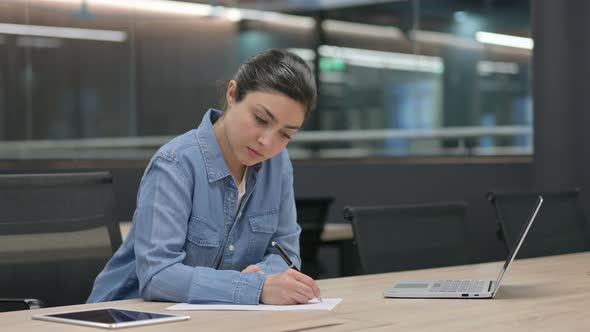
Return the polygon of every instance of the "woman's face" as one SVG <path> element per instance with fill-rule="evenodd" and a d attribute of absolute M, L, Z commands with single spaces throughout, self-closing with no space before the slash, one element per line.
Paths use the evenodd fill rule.
<path fill-rule="evenodd" d="M 240 102 L 235 102 L 235 81 L 231 81 L 226 95 L 228 107 L 224 119 L 224 125 L 230 149 L 240 164 L 250 166 L 271 158 L 275 156 L 285 148 L 294 134 L 299 130 L 303 123 L 305 110 L 302 104 L 281 93 L 275 92 L 254 91 L 246 94 Z"/>

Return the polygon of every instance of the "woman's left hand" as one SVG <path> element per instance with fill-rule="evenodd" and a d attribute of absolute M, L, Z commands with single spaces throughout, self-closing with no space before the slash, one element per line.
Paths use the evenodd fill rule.
<path fill-rule="evenodd" d="M 241 271 L 243 273 L 250 273 L 257 272 L 263 274 L 265 273 L 256 265 L 250 265 Z"/>

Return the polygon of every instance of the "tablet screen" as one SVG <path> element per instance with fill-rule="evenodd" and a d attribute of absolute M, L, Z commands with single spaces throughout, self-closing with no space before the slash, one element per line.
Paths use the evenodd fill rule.
<path fill-rule="evenodd" d="M 169 321 L 186 320 L 190 316 L 180 316 L 165 314 L 127 310 L 110 308 L 92 310 L 65 312 L 52 314 L 38 315 L 33 316 L 34 319 L 38 319 L 69 323 L 94 326 L 99 327 L 113 328 L 149 324 Z"/>
<path fill-rule="evenodd" d="M 148 320 L 152 319 L 170 317 L 170 315 L 161 314 L 117 309 L 101 309 L 97 310 L 74 312 L 46 315 L 53 317 L 77 320 L 81 320 L 109 324 L 142 320 Z"/>

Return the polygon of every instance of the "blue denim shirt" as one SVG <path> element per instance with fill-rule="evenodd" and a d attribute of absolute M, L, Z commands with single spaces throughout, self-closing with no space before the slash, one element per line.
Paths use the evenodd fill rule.
<path fill-rule="evenodd" d="M 289 268 L 270 244 L 274 240 L 281 244 L 295 264 L 300 268 L 299 247 L 300 228 L 297 224 L 293 190 L 292 166 L 286 150 L 268 160 L 247 169 L 246 192 L 239 207 L 237 205 L 238 189 L 229 171 L 213 130 L 213 124 L 221 115 L 221 111 L 210 109 L 205 115 L 199 127 L 173 139 L 158 150 L 147 166 L 138 191 L 137 205 L 130 231 L 124 242 L 96 279 L 88 303 L 141 297 L 146 300 L 197 303 L 219 303 L 258 304 L 266 274 L 280 273 Z M 257 264 L 265 274 L 239 272 L 250 264 Z"/>

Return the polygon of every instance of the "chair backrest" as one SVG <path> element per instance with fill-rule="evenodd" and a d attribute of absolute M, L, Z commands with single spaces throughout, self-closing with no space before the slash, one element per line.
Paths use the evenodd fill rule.
<path fill-rule="evenodd" d="M 0 312 L 5 312 L 22 310 L 37 309 L 42 308 L 46 305 L 40 300 L 36 299 L 21 298 L 19 299 L 7 298 L 0 298 Z"/>
<path fill-rule="evenodd" d="M 492 191 L 488 193 L 488 198 L 493 205 L 499 227 L 506 246 L 509 251 L 514 246 L 520 231 L 539 193 L 544 199 L 543 205 L 528 235 L 519 252 L 519 257 L 533 257 L 568 253 L 589 250 L 590 242 L 587 222 L 582 208 L 579 202 L 579 189 L 568 189 L 560 191 L 544 192 L 520 191 Z"/>
<path fill-rule="evenodd" d="M 34 298 L 42 300 L 47 306 L 51 306 L 84 303 L 89 295 L 95 278 L 122 242 L 119 227 L 113 216 L 113 200 L 112 177 L 110 172 L 31 174 L 0 175 L 0 298 Z"/>
<path fill-rule="evenodd" d="M 295 201 L 297 212 L 297 221 L 302 230 L 300 237 L 300 253 L 302 260 L 302 272 L 310 276 L 316 280 L 319 276 L 321 268 L 318 259 L 319 249 L 321 242 L 321 234 L 323 230 L 329 208 L 333 200 L 331 197 L 318 197 L 314 198 L 296 198 Z"/>
<path fill-rule="evenodd" d="M 344 216 L 352 223 L 355 245 L 359 256 L 362 273 L 367 274 L 463 264 L 470 262 L 468 235 L 466 231 L 465 217 L 468 203 L 461 201 L 426 204 L 361 207 L 345 207 Z"/>

